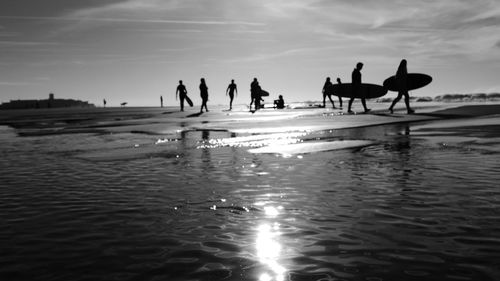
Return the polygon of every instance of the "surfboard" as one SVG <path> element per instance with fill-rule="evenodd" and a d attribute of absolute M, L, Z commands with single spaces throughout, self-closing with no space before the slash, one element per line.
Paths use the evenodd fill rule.
<path fill-rule="evenodd" d="M 358 91 L 353 95 L 353 85 L 350 83 L 345 83 L 341 84 L 334 84 L 332 87 L 332 94 L 341 97 L 345 97 L 350 98 L 352 97 L 357 98 L 361 98 L 363 97 L 369 99 L 373 98 L 377 98 L 383 96 L 387 93 L 387 89 L 380 85 L 363 83 L 360 85 Z"/>
<path fill-rule="evenodd" d="M 425 86 L 431 83 L 432 81 L 432 77 L 426 74 L 416 73 L 408 73 L 407 84 L 407 89 L 408 91 L 417 89 Z M 384 87 L 388 89 L 390 91 L 399 91 L 399 88 L 396 82 L 396 77 L 395 75 L 386 79 L 383 83 Z"/>
<path fill-rule="evenodd" d="M 261 90 L 261 96 L 269 96 L 269 92 L 265 91 L 266 90 Z"/>
<path fill-rule="evenodd" d="M 191 99 L 186 95 L 185 98 L 186 102 L 188 103 L 190 107 L 193 107 L 193 103 Z"/>

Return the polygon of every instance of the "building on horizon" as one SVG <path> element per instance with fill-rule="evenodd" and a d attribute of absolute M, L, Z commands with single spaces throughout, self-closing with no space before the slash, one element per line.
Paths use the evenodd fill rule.
<path fill-rule="evenodd" d="M 0 104 L 0 109 L 27 109 L 50 108 L 57 108 L 78 107 L 95 107 L 95 105 L 88 102 L 89 101 L 84 101 L 69 99 L 56 99 L 53 93 L 50 93 L 48 99 L 38 100 L 9 100 L 11 101 Z"/>

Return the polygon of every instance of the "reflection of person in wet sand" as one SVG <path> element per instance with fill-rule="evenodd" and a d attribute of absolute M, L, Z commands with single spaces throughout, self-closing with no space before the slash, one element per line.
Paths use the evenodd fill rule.
<path fill-rule="evenodd" d="M 261 95 L 261 88 L 257 80 L 257 78 L 254 78 L 253 82 L 251 84 L 251 97 L 250 110 L 253 103 L 254 105 L 256 110 L 260 109 Z"/>
<path fill-rule="evenodd" d="M 179 85 L 177 86 L 176 95 L 176 101 L 178 96 L 179 96 L 180 101 L 180 105 L 181 111 L 184 111 L 184 101 L 186 97 L 187 93 L 186 87 L 183 84 L 182 80 L 179 80 Z"/>
<path fill-rule="evenodd" d="M 232 105 L 235 94 L 237 95 L 237 86 L 234 82 L 234 80 L 231 80 L 231 82 L 228 86 L 226 90 L 226 95 L 229 95 L 230 99 L 230 110 L 232 109 Z"/>
<path fill-rule="evenodd" d="M 414 113 L 414 110 L 410 108 L 409 101 L 409 96 L 407 88 L 408 77 L 407 66 L 407 62 L 404 58 L 400 63 L 396 75 L 396 82 L 399 90 L 398 92 L 398 96 L 395 98 L 390 107 L 389 110 L 391 114 L 393 113 L 393 109 L 397 102 L 399 102 L 404 95 L 404 99 L 407 110 L 407 113 L 410 114 Z"/>
<path fill-rule="evenodd" d="M 338 96 L 339 102 L 339 108 L 342 109 L 342 104 L 343 100 L 342 102 L 342 97 L 340 96 Z M 339 85 L 342 84 L 341 79 L 339 78 L 335 79 L 337 80 L 337 82 Z"/>
<path fill-rule="evenodd" d="M 203 112 L 203 108 L 205 108 L 206 112 L 208 112 L 207 104 L 208 98 L 208 88 L 205 82 L 205 78 L 201 78 L 201 82 L 199 87 L 200 91 L 200 95 L 202 99 L 202 103 L 200 111 L 201 114 Z"/>
<path fill-rule="evenodd" d="M 355 69 L 353 70 L 352 75 L 352 96 L 349 101 L 348 107 L 348 111 L 349 113 L 353 113 L 352 109 L 351 111 L 353 101 L 354 101 L 355 97 L 361 93 L 361 85 L 362 83 L 361 72 L 360 72 L 363 67 L 363 63 L 359 62 L 358 62 Z M 363 96 L 360 97 L 365 112 L 367 112 L 371 110 L 366 107 L 366 98 Z"/>

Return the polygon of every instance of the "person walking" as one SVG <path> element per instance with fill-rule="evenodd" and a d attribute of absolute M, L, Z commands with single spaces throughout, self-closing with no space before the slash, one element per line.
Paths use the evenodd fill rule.
<path fill-rule="evenodd" d="M 181 111 L 184 111 L 184 101 L 187 95 L 187 91 L 185 86 L 182 81 L 183 80 L 179 80 L 179 85 L 177 86 L 176 93 L 176 101 L 179 96 L 180 102 L 180 107 Z"/>
<path fill-rule="evenodd" d="M 327 96 L 332 104 L 332 108 L 336 108 L 331 96 L 333 92 L 332 91 L 333 85 L 331 81 L 330 77 L 327 77 L 322 90 L 323 96 L 323 106 L 325 109 L 326 105 L 326 98 Z"/>
<path fill-rule="evenodd" d="M 352 75 L 352 95 L 349 101 L 348 108 L 348 113 L 352 113 L 354 112 L 350 109 L 352 108 L 352 104 L 356 96 L 360 96 L 360 97 L 364 110 L 365 113 L 370 111 L 371 110 L 367 108 L 366 104 L 366 100 L 365 96 L 361 92 L 362 77 L 361 72 L 360 72 L 363 67 L 363 63 L 359 62 L 358 62 L 355 69 L 353 70 Z"/>
<path fill-rule="evenodd" d="M 342 97 L 340 96 L 338 96 L 339 102 L 339 107 L 341 110 L 343 106 L 341 105 L 343 104 Z M 338 85 L 341 85 L 342 83 L 340 78 L 338 77 L 336 80 Z"/>
<path fill-rule="evenodd" d="M 396 83 L 398 87 L 398 95 L 393 101 L 390 107 L 389 108 L 390 113 L 393 114 L 393 109 L 397 102 L 399 102 L 404 95 L 404 100 L 408 114 L 411 114 L 415 112 L 410 106 L 409 101 L 409 94 L 407 88 L 408 79 L 407 62 L 404 58 L 400 63 L 396 73 Z"/>
<path fill-rule="evenodd" d="M 200 111 L 200 113 L 203 113 L 203 109 L 204 107 L 206 112 L 208 112 L 209 111 L 207 107 L 208 95 L 208 88 L 207 86 L 204 78 L 201 78 L 200 86 L 199 87 L 200 91 L 200 95 L 202 99 L 202 103 Z"/>
<path fill-rule="evenodd" d="M 254 103 L 255 109 L 255 111 L 259 109 L 260 109 L 261 95 L 261 88 L 257 79 L 255 77 L 251 84 L 251 97 L 250 110 L 253 103 Z"/>
<path fill-rule="evenodd" d="M 229 95 L 230 99 L 230 106 L 229 110 L 232 110 L 232 106 L 233 100 L 235 96 L 235 93 L 237 96 L 237 86 L 234 82 L 234 79 L 232 79 L 230 84 L 228 86 L 226 90 L 226 95 Z"/>

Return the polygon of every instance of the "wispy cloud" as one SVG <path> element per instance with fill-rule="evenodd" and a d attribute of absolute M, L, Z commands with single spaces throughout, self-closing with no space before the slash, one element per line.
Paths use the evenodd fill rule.
<path fill-rule="evenodd" d="M 98 17 L 78 16 L 45 17 L 27 16 L 0 16 L 0 19 L 6 19 L 29 20 L 40 20 L 63 21 L 90 22 L 113 23 L 147 23 L 180 24 L 203 25 L 241 25 L 260 26 L 265 25 L 261 23 L 238 21 L 229 21 L 207 20 L 176 20 L 154 19 L 144 19 L 122 18 L 102 18 Z"/>
<path fill-rule="evenodd" d="M 0 81 L 0 86 L 21 86 L 32 85 L 34 84 L 29 82 L 15 81 Z"/>
<path fill-rule="evenodd" d="M 45 46 L 49 45 L 54 46 L 54 45 L 58 45 L 61 43 L 55 42 L 54 42 L 34 41 L 0 41 L 0 47 L 4 46 L 11 47 L 33 46 Z"/>

